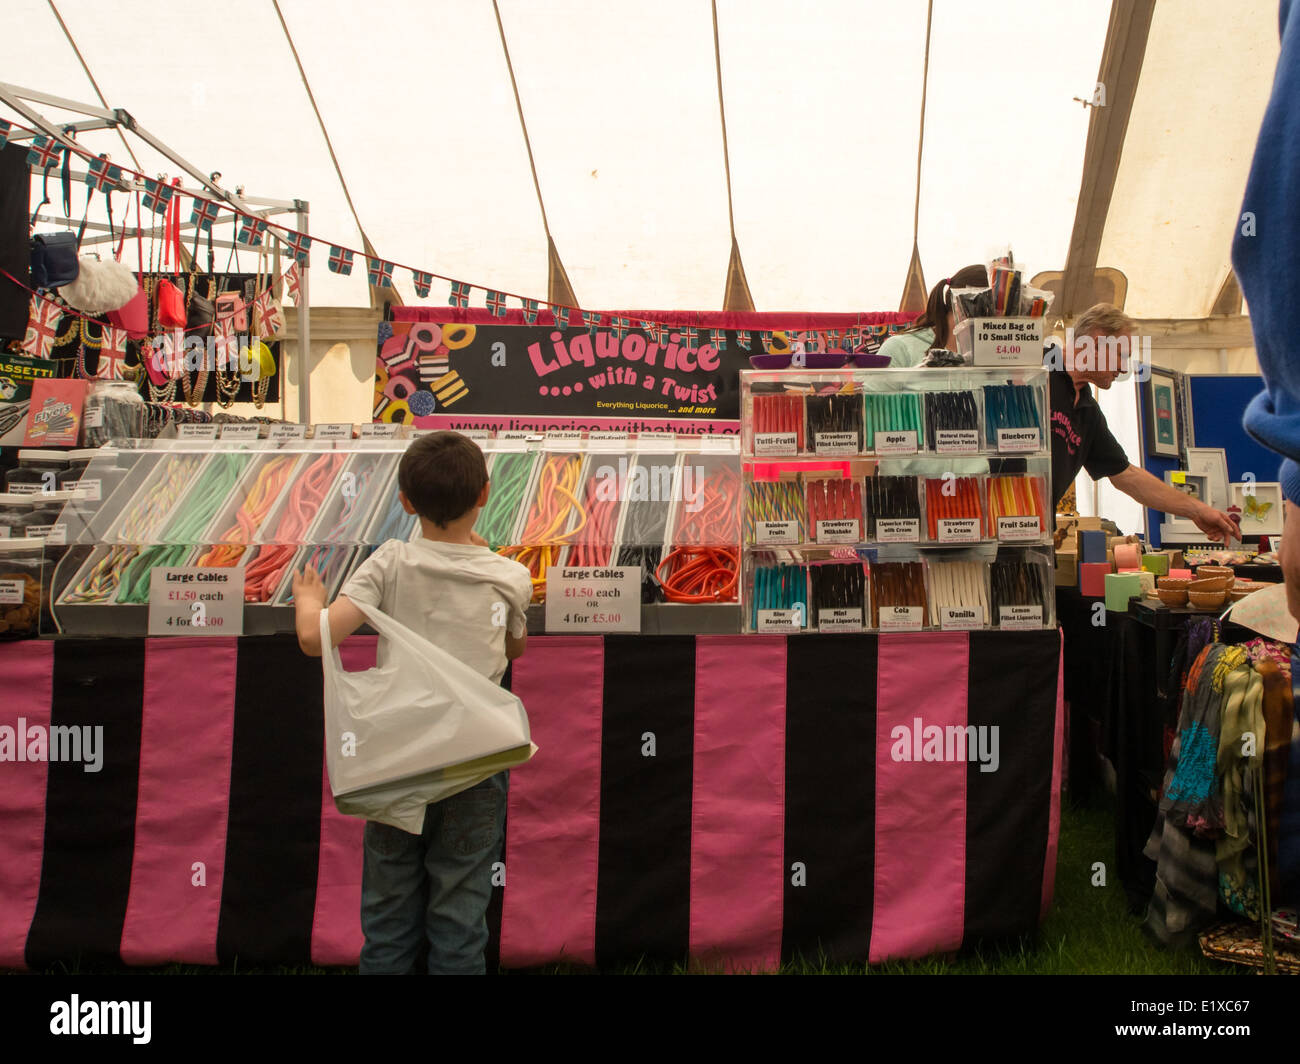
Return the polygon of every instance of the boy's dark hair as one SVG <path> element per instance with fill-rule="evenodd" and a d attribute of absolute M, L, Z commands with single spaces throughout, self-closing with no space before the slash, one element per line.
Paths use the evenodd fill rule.
<path fill-rule="evenodd" d="M 403 454 L 398 469 L 398 485 L 418 514 L 442 528 L 467 513 L 476 503 L 488 479 L 485 459 L 478 445 L 466 437 L 452 431 L 438 431 L 415 440 Z"/>

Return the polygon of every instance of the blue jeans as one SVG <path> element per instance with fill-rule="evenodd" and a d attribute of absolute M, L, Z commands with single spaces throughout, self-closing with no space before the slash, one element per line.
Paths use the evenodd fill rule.
<path fill-rule="evenodd" d="M 504 771 L 463 792 L 427 806 L 423 832 L 419 836 L 370 820 L 365 825 L 361 920 L 365 940 L 360 959 L 360 974 L 411 974 L 427 933 L 429 974 L 485 974 L 484 953 L 488 939 L 486 912 L 492 888 L 493 865 L 501 856 L 509 773 Z"/>

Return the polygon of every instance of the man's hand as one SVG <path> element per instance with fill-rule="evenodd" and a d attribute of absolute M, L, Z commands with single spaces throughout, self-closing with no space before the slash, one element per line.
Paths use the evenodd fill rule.
<path fill-rule="evenodd" d="M 1227 514 L 1207 505 L 1203 505 L 1191 518 L 1194 524 L 1211 540 L 1223 542 L 1226 546 L 1234 539 L 1241 541 L 1240 529 Z"/>
<path fill-rule="evenodd" d="M 310 609 L 319 609 L 324 606 L 325 598 L 325 588 L 318 572 L 308 565 L 301 573 L 294 571 L 292 579 L 292 591 L 295 604 Z"/>

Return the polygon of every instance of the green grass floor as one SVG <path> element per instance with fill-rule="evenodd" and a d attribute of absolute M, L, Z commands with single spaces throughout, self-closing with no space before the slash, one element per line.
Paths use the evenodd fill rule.
<path fill-rule="evenodd" d="M 1114 873 L 1113 812 L 1107 807 L 1063 808 L 1054 904 L 1038 933 L 1013 942 L 1003 942 L 953 956 L 894 962 L 869 968 L 863 965 L 825 965 L 814 961 L 783 966 L 781 974 L 1000 974 L 1023 975 L 1076 974 L 1248 974 L 1252 969 L 1208 960 L 1197 951 L 1171 952 L 1145 935 L 1139 918 L 1128 913 L 1124 892 Z M 130 972 L 172 974 L 331 974 L 352 972 L 356 969 L 326 969 L 307 966 L 247 968 L 238 965 L 221 968 L 174 965 L 153 969 L 125 969 Z M 609 970 L 609 974 L 657 974 L 685 971 L 681 968 L 642 963 Z M 65 963 L 46 969 L 51 974 L 71 974 L 122 970 Z M 540 970 L 549 974 L 589 974 L 588 969 L 553 966 Z M 1107 879 L 1105 886 L 1093 886 L 1095 861 L 1106 865 Z"/>

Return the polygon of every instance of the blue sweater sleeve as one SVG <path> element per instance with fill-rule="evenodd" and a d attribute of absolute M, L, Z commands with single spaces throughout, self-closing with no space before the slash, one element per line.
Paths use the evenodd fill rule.
<path fill-rule="evenodd" d="M 1281 46 L 1274 82 L 1258 140 L 1233 241 L 1232 262 L 1248 306 L 1265 388 L 1248 406 L 1242 423 L 1251 435 L 1284 458 L 1279 476 L 1286 498 L 1300 505 L 1300 360 L 1300 5 L 1292 0 L 1281 0 L 1279 17 Z"/>

